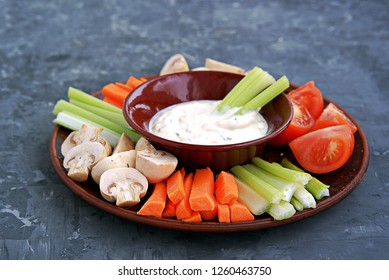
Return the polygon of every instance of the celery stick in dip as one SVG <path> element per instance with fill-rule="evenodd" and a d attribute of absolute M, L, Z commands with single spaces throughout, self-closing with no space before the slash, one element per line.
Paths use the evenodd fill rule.
<path fill-rule="evenodd" d="M 160 137 L 182 143 L 208 145 L 224 145 L 240 143 L 257 139 L 266 135 L 268 130 L 268 124 L 261 114 L 257 111 L 248 111 L 239 115 L 234 114 L 241 108 L 239 107 L 232 108 L 219 113 L 216 108 L 221 101 L 206 100 L 192 101 L 176 104 L 166 108 L 160 111 L 151 119 L 149 127 L 150 132 Z"/>

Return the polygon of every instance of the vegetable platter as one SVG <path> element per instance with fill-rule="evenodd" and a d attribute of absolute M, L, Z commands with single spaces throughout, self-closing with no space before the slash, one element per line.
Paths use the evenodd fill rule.
<path fill-rule="evenodd" d="M 119 207 L 105 200 L 100 193 L 99 188 L 91 178 L 84 182 L 77 182 L 68 177 L 67 172 L 63 166 L 63 162 L 64 158 L 61 153 L 61 145 L 72 131 L 61 126 L 57 125 L 54 129 L 51 136 L 49 149 L 51 161 L 55 171 L 67 187 L 78 196 L 88 203 L 108 213 L 130 221 L 149 225 L 157 227 L 185 231 L 208 232 L 228 232 L 256 230 L 280 226 L 294 222 L 314 216 L 338 203 L 348 196 L 361 182 L 367 170 L 369 161 L 369 149 L 366 137 L 362 129 L 352 116 L 345 111 L 341 107 L 337 106 L 355 125 L 357 129 L 355 135 L 355 144 L 353 152 L 346 164 L 334 171 L 328 173 L 315 175 L 320 181 L 331 186 L 330 191 L 330 196 L 324 198 L 318 201 L 315 208 L 311 208 L 296 212 L 292 217 L 282 220 L 275 220 L 270 215 L 266 214 L 258 216 L 252 221 L 232 223 L 220 223 L 216 221 L 190 222 L 185 222 L 169 218 L 160 218 L 138 215 L 137 213 L 144 203 L 145 199 L 137 205 L 130 208 Z M 279 162 L 285 157 L 295 163 L 297 162 L 288 146 L 272 146 L 268 145 L 264 148 L 262 158 L 266 160 Z M 324 97 L 325 104 L 335 104 Z M 101 92 L 98 92 L 92 95 L 102 98 Z M 291 85 L 287 91 L 290 91 L 298 87 Z"/>

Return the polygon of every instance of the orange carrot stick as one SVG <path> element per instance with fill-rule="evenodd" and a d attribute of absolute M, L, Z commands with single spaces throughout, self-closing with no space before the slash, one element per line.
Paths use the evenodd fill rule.
<path fill-rule="evenodd" d="M 118 82 L 116 82 L 115 85 L 125 90 L 129 93 L 133 90 L 133 88 L 125 84 Z"/>
<path fill-rule="evenodd" d="M 234 176 L 230 173 L 223 171 L 218 175 L 218 176 L 215 182 L 215 195 L 218 202 L 222 204 L 230 204 L 238 199 L 238 189 Z"/>
<path fill-rule="evenodd" d="M 245 205 L 237 201 L 235 201 L 235 202 L 229 205 L 230 211 L 230 216 L 231 222 L 235 222 L 250 221 L 254 220 L 254 216 L 253 215 Z"/>
<path fill-rule="evenodd" d="M 151 196 L 147 199 L 145 203 L 137 213 L 139 215 L 147 216 L 162 217 L 162 214 L 166 204 L 167 194 L 167 188 L 166 183 L 167 182 L 163 181 L 162 182 L 156 183 L 152 192 Z"/>
<path fill-rule="evenodd" d="M 210 168 L 203 169 L 198 169 L 196 170 L 192 186 L 191 194 L 189 199 L 190 205 L 193 211 L 206 211 L 213 210 L 216 206 L 214 198 L 214 175 Z"/>
<path fill-rule="evenodd" d="M 229 223 L 231 222 L 230 217 L 230 207 L 228 205 L 218 204 L 217 209 L 218 209 L 217 213 L 218 221 L 222 223 Z"/>
<path fill-rule="evenodd" d="M 217 218 L 218 212 L 218 206 L 217 208 L 218 201 L 217 203 L 216 198 L 214 198 L 215 203 L 216 207 L 212 210 L 204 211 L 199 211 L 201 216 L 202 220 L 207 221 L 215 220 Z"/>
<path fill-rule="evenodd" d="M 185 195 L 184 184 L 184 179 L 180 170 L 178 170 L 168 177 L 167 182 L 167 194 L 170 200 L 175 204 L 179 202 L 183 199 Z"/>
<path fill-rule="evenodd" d="M 167 197 L 167 199 L 165 207 L 162 214 L 162 217 L 169 217 L 171 218 L 176 217 L 176 207 L 174 203 Z"/>
<path fill-rule="evenodd" d="M 119 102 L 116 100 L 114 100 L 108 97 L 103 97 L 103 101 L 108 103 L 121 109 L 123 105 L 123 102 Z"/>
<path fill-rule="evenodd" d="M 112 83 L 108 84 L 103 87 L 101 92 L 103 96 L 108 97 L 119 102 L 123 102 L 129 93 L 129 92 Z"/>
<path fill-rule="evenodd" d="M 185 195 L 183 199 L 176 205 L 176 216 L 178 220 L 180 220 L 188 218 L 192 215 L 192 210 L 189 203 L 189 198 L 191 191 L 194 175 L 194 173 L 190 173 L 185 176 L 184 181 L 184 187 Z"/>
<path fill-rule="evenodd" d="M 126 82 L 126 85 L 130 86 L 131 88 L 135 88 L 141 84 L 143 83 L 143 81 L 133 76 L 130 76 Z"/>
<path fill-rule="evenodd" d="M 182 221 L 187 222 L 200 222 L 202 221 L 200 213 L 198 211 L 194 211 L 190 217 L 182 220 Z"/>

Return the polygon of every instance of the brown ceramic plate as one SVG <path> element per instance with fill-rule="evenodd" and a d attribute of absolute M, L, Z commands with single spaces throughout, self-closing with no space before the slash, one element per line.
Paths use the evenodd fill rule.
<path fill-rule="evenodd" d="M 276 221 L 266 214 L 256 217 L 255 221 L 225 224 L 216 222 L 189 223 L 167 218 L 159 218 L 139 216 L 135 212 L 140 208 L 141 204 L 133 208 L 129 209 L 118 207 L 104 200 L 100 194 L 98 185 L 91 180 L 84 183 L 79 183 L 70 179 L 62 165 L 63 158 L 60 151 L 61 145 L 71 131 L 57 125 L 52 134 L 49 148 L 51 161 L 56 172 L 64 183 L 78 196 L 90 204 L 98 208 L 111 214 L 130 221 L 158 227 L 177 230 L 203 232 L 227 232 L 256 230 L 280 226 L 301 220 L 315 215 L 329 208 L 338 203 L 350 194 L 361 182 L 367 170 L 369 162 L 369 149 L 366 137 L 362 129 L 352 116 L 343 110 L 348 117 L 355 123 L 358 129 L 355 135 L 355 146 L 353 154 L 347 163 L 341 168 L 333 172 L 316 177 L 325 183 L 331 185 L 330 192 L 330 196 L 319 201 L 316 208 L 298 212 L 292 217 L 288 219 L 280 221 Z M 263 158 L 272 161 L 280 161 L 284 155 L 293 161 L 294 159 L 289 148 L 285 147 L 281 148 L 266 146 L 263 152 Z M 326 100 L 327 103 L 331 101 Z"/>

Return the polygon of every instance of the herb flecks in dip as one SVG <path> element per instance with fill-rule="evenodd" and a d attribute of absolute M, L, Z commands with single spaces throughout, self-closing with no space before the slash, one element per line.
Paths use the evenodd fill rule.
<path fill-rule="evenodd" d="M 268 130 L 268 124 L 261 114 L 256 111 L 249 111 L 240 115 L 234 115 L 239 108 L 233 108 L 221 113 L 215 110 L 220 101 L 204 100 L 199 101 L 193 101 L 176 104 L 166 108 L 160 111 L 151 119 L 149 127 L 150 132 L 160 137 L 174 141 L 191 144 L 212 145 L 225 145 L 245 142 L 257 139 L 266 135 Z"/>

